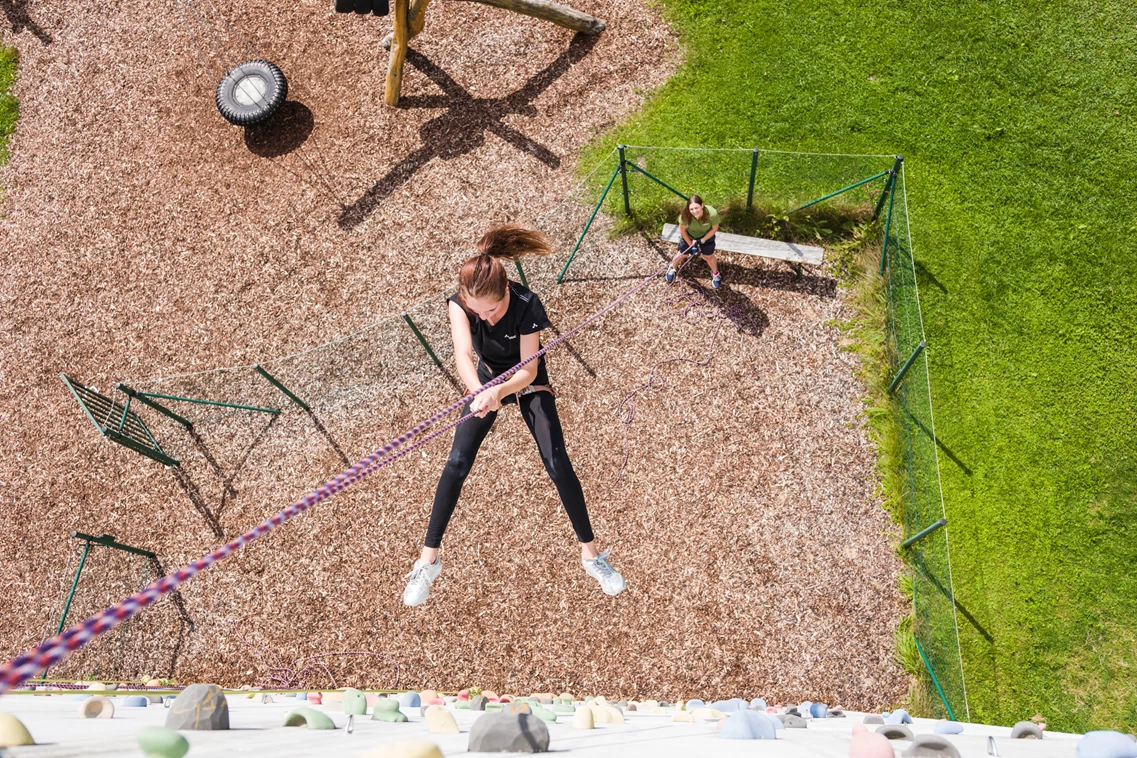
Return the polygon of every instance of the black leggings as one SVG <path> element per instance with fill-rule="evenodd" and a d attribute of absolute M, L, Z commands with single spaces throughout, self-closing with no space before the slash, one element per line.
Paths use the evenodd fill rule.
<path fill-rule="evenodd" d="M 546 470 L 556 487 L 579 541 L 586 544 L 594 539 L 580 482 L 567 455 L 563 433 L 552 393 L 542 391 L 520 396 L 520 411 L 536 442 Z M 474 416 L 458 426 L 449 457 L 444 467 L 436 492 L 424 546 L 430 548 L 439 548 L 444 533 L 458 501 L 463 484 L 470 472 L 478 451 L 496 418 L 498 412 L 492 412 L 481 418 Z M 468 414 L 470 406 L 467 402 L 461 414 Z"/>

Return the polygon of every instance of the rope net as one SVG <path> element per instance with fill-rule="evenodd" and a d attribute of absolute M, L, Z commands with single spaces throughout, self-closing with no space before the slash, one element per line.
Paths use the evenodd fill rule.
<path fill-rule="evenodd" d="M 186 465 L 212 467 L 223 481 L 220 498 L 244 466 L 273 466 L 268 447 L 290 437 L 269 433 L 281 425 L 294 435 L 318 435 L 327 457 L 309 463 L 344 470 L 286 508 L 265 518 L 264 513 L 248 512 L 242 522 L 259 524 L 223 546 L 0 667 L 1 693 L 107 632 L 206 569 L 289 520 L 455 428 L 463 401 L 455 369 L 445 301 L 453 291 L 450 286 L 427 299 L 393 310 L 365 327 L 280 357 L 266 356 L 257 363 L 311 409 L 302 412 L 250 365 L 229 366 L 188 374 L 176 373 L 124 382 L 139 391 L 285 410 L 278 416 L 215 406 L 169 403 L 213 439 L 229 436 L 244 453 L 237 466 L 222 473 L 209 450 L 173 422 L 145 409 L 147 422 L 162 445 Z M 526 258 L 510 275 L 551 301 L 554 324 L 543 352 L 565 345 L 573 353 L 570 337 L 598 327 L 602 318 L 649 286 L 674 251 L 657 241 L 660 223 L 673 223 L 682 203 L 679 196 L 697 193 L 724 215 L 724 230 L 822 244 L 850 231 L 852 222 L 868 220 L 894 162 L 894 156 L 828 155 L 765 151 L 687 149 L 631 146 L 625 148 L 628 220 L 617 151 L 612 151 L 583 172 L 582 179 L 563 201 L 532 223 L 552 237 L 556 253 L 546 258 Z M 967 712 L 954 610 L 945 528 L 914 547 L 916 633 L 958 718 Z M 906 448 L 905 537 L 943 516 L 926 360 L 915 364 L 897 394 Z M 889 337 L 897 360 L 902 362 L 923 337 L 902 174 L 892 201 L 887 272 Z M 716 324 L 708 334 L 707 353 L 694 356 L 697 361 L 711 361 L 720 329 Z M 615 452 L 614 478 L 628 461 L 626 430 L 621 432 L 624 445 Z M 872 180 L 794 214 L 793 209 L 877 175 Z M 619 409 L 617 423 L 632 424 L 635 395 Z M 725 310 L 718 314 L 742 331 L 747 327 Z M 659 381 L 653 374 L 641 390 L 653 390 Z M 391 441 L 363 456 L 378 438 Z M 620 355 L 604 353 L 603 361 L 619 360 Z M 690 308 L 677 300 L 685 317 Z M 473 251 L 473 238 L 461 249 Z"/>

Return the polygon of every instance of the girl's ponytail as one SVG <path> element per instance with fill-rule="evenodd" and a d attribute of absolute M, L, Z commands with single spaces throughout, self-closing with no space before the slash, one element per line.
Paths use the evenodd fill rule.
<path fill-rule="evenodd" d="M 491 228 L 477 243 L 478 254 L 468 259 L 461 268 L 458 279 L 458 299 L 471 298 L 498 300 L 505 296 L 507 277 L 501 259 L 516 261 L 526 255 L 550 255 L 553 251 L 551 240 L 542 232 L 515 225 L 505 225 Z"/>

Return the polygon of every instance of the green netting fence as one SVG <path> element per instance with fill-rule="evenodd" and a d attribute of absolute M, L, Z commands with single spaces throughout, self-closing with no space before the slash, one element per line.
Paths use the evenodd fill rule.
<path fill-rule="evenodd" d="M 634 231 L 658 238 L 657 222 L 670 222 L 686 196 L 696 193 L 724 213 L 724 230 L 768 236 L 783 234 L 804 217 L 822 247 L 850 229 L 826 228 L 853 219 L 868 221 L 876 209 L 886 234 L 882 269 L 888 295 L 888 331 L 896 369 L 911 363 L 894 392 L 904 444 L 903 530 L 908 539 L 944 518 L 925 352 L 907 360 L 925 339 L 916 284 L 903 167 L 895 156 L 823 154 L 749 149 L 704 149 L 622 146 L 584 170 L 581 180 L 556 207 L 536 216 L 536 226 L 551 236 L 557 252 L 551 257 L 525 260 L 515 271 L 516 278 L 538 293 L 602 278 L 630 280 L 654 273 L 674 250 L 659 244 L 652 255 L 632 251 L 619 236 Z M 381 440 L 379 418 L 387 431 L 430 412 L 459 391 L 447 317 L 447 289 L 416 303 L 408 304 L 362 328 L 281 357 L 266 356 L 256 363 L 123 382 L 131 390 L 176 410 L 194 423 L 244 420 L 245 428 L 232 427 L 232 434 L 257 435 L 276 421 L 275 409 L 299 408 L 323 434 L 327 427 L 356 429 L 363 445 L 371 436 Z M 938 528 L 905 549 L 913 572 L 916 638 L 938 693 L 933 701 L 941 716 L 969 718 L 956 623 L 946 528 Z M 158 417 L 152 427 L 177 467 L 180 447 L 189 454 L 183 430 Z M 345 451 L 335 446 L 345 465 L 371 449 Z M 117 389 L 105 404 L 124 408 L 126 391 Z M 554 325 L 563 332 L 588 313 L 573 313 L 569 322 Z M 454 251 L 470 250 L 472 239 Z"/>

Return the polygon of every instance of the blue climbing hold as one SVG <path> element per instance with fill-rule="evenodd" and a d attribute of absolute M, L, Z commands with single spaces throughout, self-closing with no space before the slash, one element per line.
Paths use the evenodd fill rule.
<path fill-rule="evenodd" d="M 696 698 L 688 701 L 685 706 L 685 710 L 689 712 L 693 711 L 700 708 L 705 708 L 706 706 L 705 702 L 700 699 Z"/>
<path fill-rule="evenodd" d="M 74 695 L 70 698 L 72 701 L 81 701 L 93 696 L 90 695 L 78 694 Z"/>
<path fill-rule="evenodd" d="M 1076 747 L 1075 758 L 1137 758 L 1137 742 L 1130 736 L 1119 732 L 1102 730 L 1087 732 Z"/>
<path fill-rule="evenodd" d="M 123 704 L 124 707 L 147 707 L 149 703 L 148 698 L 144 696 L 129 696 L 124 699 Z"/>
<path fill-rule="evenodd" d="M 764 711 L 768 707 L 766 701 L 761 698 L 755 698 L 750 701 L 749 707 L 758 710 Z"/>
<path fill-rule="evenodd" d="M 297 692 L 294 699 L 307 701 L 308 697 L 306 692 Z"/>
<path fill-rule="evenodd" d="M 776 715 L 767 715 L 768 720 L 771 722 L 774 727 L 775 731 L 781 730 L 785 729 L 784 723 L 782 718 Z"/>
<path fill-rule="evenodd" d="M 827 705 L 820 703 L 813 703 L 810 707 L 810 712 L 814 719 L 822 719 L 826 718 L 828 711 Z"/>
<path fill-rule="evenodd" d="M 912 724 L 912 718 L 905 709 L 901 708 L 885 716 L 885 723 L 892 725 Z"/>
<path fill-rule="evenodd" d="M 710 707 L 728 714 L 740 710 L 746 710 L 748 706 L 746 702 L 738 698 L 733 698 L 728 700 L 713 702 Z"/>
<path fill-rule="evenodd" d="M 421 707 L 421 700 L 419 694 L 416 692 L 411 691 L 411 692 L 402 693 L 398 699 L 401 707 L 413 708 L 417 708 Z"/>
<path fill-rule="evenodd" d="M 934 734 L 958 734 L 963 732 L 963 727 L 960 723 L 952 721 L 941 720 L 936 723 L 934 729 Z"/>
<path fill-rule="evenodd" d="M 769 718 L 764 714 L 746 709 L 735 711 L 728 716 L 720 731 L 720 737 L 724 739 L 776 739 L 776 728 Z"/>
<path fill-rule="evenodd" d="M 812 718 L 811 709 L 812 701 L 804 701 L 796 707 L 802 717 L 807 718 Z"/>

